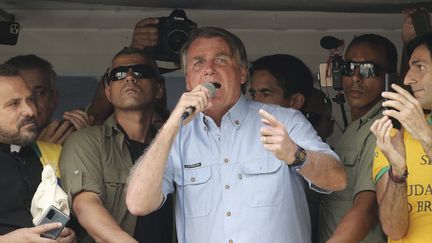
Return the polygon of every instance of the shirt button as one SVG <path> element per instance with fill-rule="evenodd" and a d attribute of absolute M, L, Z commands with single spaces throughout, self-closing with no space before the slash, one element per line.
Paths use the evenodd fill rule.
<path fill-rule="evenodd" d="M 226 157 L 224 160 L 225 163 L 228 163 L 229 161 Z"/>
<path fill-rule="evenodd" d="M 231 187 L 229 185 L 225 185 L 225 189 L 229 189 Z"/>
<path fill-rule="evenodd" d="M 229 243 L 233 243 L 233 240 L 230 239 L 228 242 Z"/>
<path fill-rule="evenodd" d="M 238 176 L 238 177 L 241 181 L 242 177 L 242 174 L 239 173 Z"/>
<path fill-rule="evenodd" d="M 204 131 L 207 131 L 207 127 L 204 127 Z"/>
<path fill-rule="evenodd" d="M 75 173 L 73 174 L 77 175 L 81 172 L 77 170 L 73 172 Z"/>
<path fill-rule="evenodd" d="M 195 178 L 193 176 L 191 179 L 191 182 L 195 182 Z"/>
<path fill-rule="evenodd" d="M 228 211 L 226 214 L 228 217 L 231 216 L 231 212 Z"/>
<path fill-rule="evenodd" d="M 239 125 L 240 122 L 237 120 L 235 120 L 235 124 L 238 125 Z"/>

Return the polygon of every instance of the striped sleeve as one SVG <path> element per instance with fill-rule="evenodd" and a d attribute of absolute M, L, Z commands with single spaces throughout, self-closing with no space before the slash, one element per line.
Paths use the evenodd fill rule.
<path fill-rule="evenodd" d="M 372 174 L 373 172 L 372 176 L 375 183 L 377 183 L 380 178 L 391 168 L 387 159 L 381 151 L 376 147 L 375 146 L 374 157 L 373 165 Z"/>

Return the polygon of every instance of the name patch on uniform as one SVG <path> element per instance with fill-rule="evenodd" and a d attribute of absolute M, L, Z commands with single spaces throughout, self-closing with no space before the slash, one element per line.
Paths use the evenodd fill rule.
<path fill-rule="evenodd" d="M 184 165 L 185 168 L 195 168 L 201 166 L 201 163 L 194 163 L 196 164 Z"/>

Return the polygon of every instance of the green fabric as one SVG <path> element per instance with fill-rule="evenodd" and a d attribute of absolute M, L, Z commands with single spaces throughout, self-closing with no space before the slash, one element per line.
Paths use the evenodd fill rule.
<path fill-rule="evenodd" d="M 133 236 L 137 218 L 128 212 L 125 201 L 126 191 L 126 185 L 128 174 L 132 167 L 133 163 L 128 149 L 124 141 L 124 135 L 119 129 L 113 115 L 100 126 L 96 126 L 82 129 L 72 134 L 64 144 L 60 159 L 60 170 L 62 175 L 61 180 L 63 189 L 67 192 L 71 206 L 73 197 L 79 193 L 85 191 L 93 192 L 99 195 L 105 207 L 124 230 Z M 86 234 L 79 242 L 93 242 L 93 240 Z"/>
<path fill-rule="evenodd" d="M 365 115 L 350 124 L 342 135 L 335 149 L 346 169 L 348 182 L 347 187 L 344 191 L 334 192 L 328 195 L 323 195 L 320 208 L 320 224 L 319 228 L 320 242 L 324 242 L 330 238 L 339 223 L 343 217 L 353 205 L 353 200 L 358 193 L 364 191 L 375 191 L 375 184 L 372 177 L 372 166 L 374 154 L 374 149 L 376 145 L 376 139 L 370 130 L 370 128 L 374 121 L 382 117 L 382 113 L 381 102 L 379 102 Z M 379 224 L 376 224 L 362 242 L 369 242 L 374 243 L 385 242 L 381 229 Z"/>
<path fill-rule="evenodd" d="M 375 179 L 376 183 L 383 175 L 389 171 L 390 167 L 390 165 L 387 166 L 380 170 L 380 172 L 376 175 Z"/>

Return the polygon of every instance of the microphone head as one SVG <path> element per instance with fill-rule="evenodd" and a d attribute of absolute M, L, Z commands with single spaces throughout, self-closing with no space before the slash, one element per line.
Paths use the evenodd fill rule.
<path fill-rule="evenodd" d="M 216 88 L 215 84 L 208 82 L 204 83 L 201 85 L 210 91 L 210 98 L 214 97 L 216 94 Z"/>
<path fill-rule="evenodd" d="M 325 36 L 320 40 L 320 44 L 322 48 L 330 50 L 330 49 L 334 49 L 339 47 L 343 44 L 343 40 L 337 39 L 336 37 L 330 36 Z"/>

